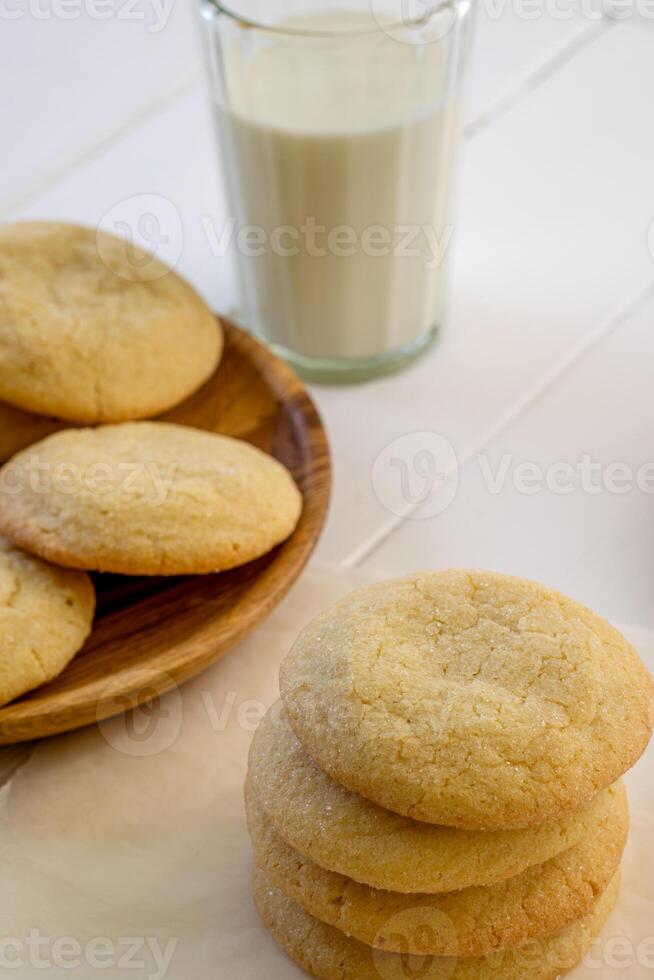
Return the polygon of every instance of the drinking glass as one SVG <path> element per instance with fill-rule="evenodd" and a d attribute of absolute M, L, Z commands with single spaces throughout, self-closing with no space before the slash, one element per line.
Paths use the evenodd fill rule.
<path fill-rule="evenodd" d="M 393 371 L 426 350 L 443 322 L 448 268 L 454 231 L 452 207 L 461 102 L 470 36 L 471 0 L 346 0 L 228 0 L 201 0 L 200 6 L 212 104 L 228 210 L 226 233 L 238 272 L 238 321 L 259 335 L 306 377 L 328 381 L 361 379 Z"/>

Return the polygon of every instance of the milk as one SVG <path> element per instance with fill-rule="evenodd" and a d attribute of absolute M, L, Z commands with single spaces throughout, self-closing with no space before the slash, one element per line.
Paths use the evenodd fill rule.
<path fill-rule="evenodd" d="M 215 101 L 219 140 L 227 176 L 228 205 L 237 223 L 234 230 L 247 323 L 281 347 L 312 358 L 369 358 L 407 347 L 431 330 L 441 317 L 444 261 L 453 231 L 448 224 L 455 127 L 455 106 L 444 101 L 447 67 L 439 44 L 415 45 L 399 43 L 359 14 L 309 16 L 283 26 L 301 31 L 346 30 L 348 36 L 313 38 L 242 38 L 227 46 L 222 67 L 226 97 Z"/>

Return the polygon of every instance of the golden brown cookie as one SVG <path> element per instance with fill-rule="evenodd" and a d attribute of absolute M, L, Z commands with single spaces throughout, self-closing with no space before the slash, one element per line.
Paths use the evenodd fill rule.
<path fill-rule="evenodd" d="M 320 866 L 375 888 L 404 893 L 449 892 L 477 885 L 491 885 L 523 873 L 525 869 L 544 862 L 580 842 L 610 811 L 617 787 L 603 791 L 585 809 L 552 822 L 523 830 L 485 833 L 465 831 L 418 822 L 386 810 L 334 782 L 305 754 L 278 705 L 263 720 L 252 741 L 246 791 L 261 805 L 281 836 L 294 848 Z"/>
<path fill-rule="evenodd" d="M 321 868 L 285 843 L 261 807 L 251 797 L 248 803 L 248 825 L 253 844 L 256 864 L 273 884 L 314 917 L 367 944 L 390 952 L 469 957 L 481 956 L 492 950 L 520 947 L 528 940 L 551 936 L 591 911 L 599 894 L 603 893 L 617 872 L 627 838 L 629 821 L 626 793 L 620 787 L 603 819 L 577 846 L 505 882 L 490 887 L 475 887 L 440 895 L 409 895 L 373 889 Z"/>
<path fill-rule="evenodd" d="M 120 237 L 70 224 L 25 222 L 0 227 L 0 399 L 30 412 L 85 423 L 139 419 L 163 412 L 181 402 L 213 374 L 220 358 L 223 344 L 222 330 L 213 314 L 193 288 L 173 271 Z"/>
<path fill-rule="evenodd" d="M 67 567 L 134 575 L 177 575 L 207 573 L 232 568 L 263 555 L 291 534 L 301 514 L 302 498 L 289 472 L 277 461 L 247 443 L 195 429 L 158 422 L 139 422 L 62 431 L 18 454 L 0 470 L 0 527 L 14 543 L 45 559 Z"/>
<path fill-rule="evenodd" d="M 306 972 L 320 980 L 405 980 L 409 977 L 418 977 L 422 980 L 554 980 L 576 967 L 601 931 L 619 895 L 619 873 L 613 880 L 590 914 L 569 926 L 556 936 L 532 941 L 517 949 L 492 953 L 480 958 L 457 959 L 422 955 L 416 956 L 385 952 L 371 948 L 311 916 L 274 887 L 261 870 L 255 869 L 253 884 L 255 904 L 263 922 L 276 941 Z"/>
<path fill-rule="evenodd" d="M 0 536 L 0 704 L 4 705 L 19 696 L 46 683 L 60 674 L 82 647 L 91 630 L 95 608 L 95 591 L 87 574 L 54 567 L 13 547 L 4 537 Z"/>
<path fill-rule="evenodd" d="M 633 766 L 648 744 L 654 722 L 654 683 L 634 650 L 611 625 L 582 606 L 545 586 L 496 573 L 457 570 L 422 574 L 377 584 L 353 594 L 305 628 L 280 670 L 281 693 L 292 726 L 304 748 L 333 779 L 388 809 L 419 820 L 482 831 L 522 828 L 548 822 L 581 807 Z"/>

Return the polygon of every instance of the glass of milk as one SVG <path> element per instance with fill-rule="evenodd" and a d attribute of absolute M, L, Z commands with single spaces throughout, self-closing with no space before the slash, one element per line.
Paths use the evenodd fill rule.
<path fill-rule="evenodd" d="M 239 283 L 238 320 L 261 336 L 303 375 L 318 380 L 356 380 L 396 370 L 426 349 L 442 325 L 448 262 L 454 232 L 451 205 L 462 88 L 468 48 L 470 0 L 242 0 L 200 0 L 220 157 L 224 174 L 228 216 L 220 236 L 236 259 Z"/>

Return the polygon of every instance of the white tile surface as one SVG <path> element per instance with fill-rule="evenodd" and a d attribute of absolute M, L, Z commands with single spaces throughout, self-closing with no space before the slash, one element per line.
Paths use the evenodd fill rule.
<path fill-rule="evenodd" d="M 425 429 L 445 434 L 463 458 L 536 386 L 625 298 L 651 277 L 654 268 L 647 246 L 647 229 L 654 207 L 647 211 L 651 171 L 654 164 L 654 132 L 642 125 L 644 92 L 654 84 L 654 69 L 649 38 L 628 28 L 615 28 L 471 142 L 466 154 L 460 219 L 457 226 L 457 264 L 451 325 L 443 343 L 409 373 L 359 389 L 317 389 L 317 400 L 332 427 L 337 479 L 333 520 L 320 548 L 323 558 L 333 561 L 355 556 L 391 519 L 375 496 L 370 478 L 373 462 L 385 445 L 408 432 Z"/>
<path fill-rule="evenodd" d="M 51 15 L 60 0 L 36 3 L 31 0 L 8 0 L 1 8 L 24 13 L 19 18 L 8 20 L 0 16 L 0 72 L 4 82 L 0 111 L 0 129 L 9 136 L 8 145 L 3 142 L 0 214 L 28 193 L 122 126 L 185 85 L 199 70 L 192 0 L 108 0 L 101 0 L 97 8 L 111 14 L 108 19 L 97 19 L 89 13 L 98 0 L 62 0 L 77 17 L 66 21 Z M 46 19 L 39 19 L 28 11 L 37 8 Z"/>
<path fill-rule="evenodd" d="M 453 565 L 492 568 L 547 581 L 618 621 L 654 627 L 652 593 L 654 574 L 654 389 L 652 383 L 654 298 L 650 298 L 485 451 L 485 460 L 475 457 L 462 468 L 456 499 L 441 515 L 425 520 L 410 520 L 368 559 L 372 565 L 395 571 Z M 574 479 L 569 472 L 551 473 L 552 486 L 574 486 L 573 492 L 559 493 L 541 482 L 540 476 L 528 485 L 540 489 L 526 495 L 518 467 L 524 462 L 535 463 L 544 474 L 556 462 L 575 466 Z M 484 465 L 493 474 L 507 473 L 504 487 L 496 492 L 486 480 Z M 579 465 L 585 456 L 592 458 L 594 468 L 584 483 Z M 640 470 L 642 489 L 636 482 Z M 619 462 L 620 470 L 609 468 Z"/>
<path fill-rule="evenodd" d="M 573 10 L 571 19 L 560 19 L 548 12 L 545 3 L 541 6 L 538 17 L 531 20 L 520 15 L 523 5 L 520 0 L 478 0 L 477 9 L 476 32 L 471 72 L 468 115 L 471 120 L 476 120 L 529 84 L 529 78 L 544 71 L 561 56 L 591 43 L 598 32 L 597 22 L 584 19 L 577 10 Z"/>

